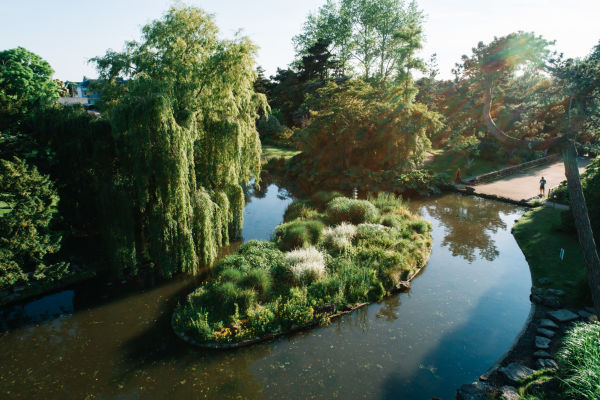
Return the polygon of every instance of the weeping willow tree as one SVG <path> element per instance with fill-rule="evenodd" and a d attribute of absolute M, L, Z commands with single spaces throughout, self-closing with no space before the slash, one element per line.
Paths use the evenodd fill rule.
<path fill-rule="evenodd" d="M 169 276 L 178 271 L 196 273 L 200 265 L 211 263 L 217 256 L 218 248 L 240 233 L 245 202 L 241 184 L 259 176 L 261 147 L 255 123 L 259 110 L 267 107 L 264 96 L 253 91 L 255 46 L 245 37 L 224 40 L 217 38 L 218 30 L 210 16 L 200 9 L 191 7 L 172 7 L 162 18 L 143 27 L 141 41 L 127 42 L 123 52 L 108 51 L 105 56 L 92 59 L 98 68 L 105 115 L 111 122 L 115 140 L 118 166 L 114 178 L 101 195 L 104 206 L 107 243 L 115 265 L 120 273 L 135 273 L 139 264 L 156 265 L 163 276 Z"/>

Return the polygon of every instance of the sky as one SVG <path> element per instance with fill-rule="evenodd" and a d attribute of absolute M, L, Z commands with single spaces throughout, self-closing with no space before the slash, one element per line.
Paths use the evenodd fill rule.
<path fill-rule="evenodd" d="M 172 0 L 0 0 L 0 50 L 22 46 L 39 55 L 50 63 L 55 71 L 55 77 L 62 80 L 79 80 L 84 76 L 93 77 L 97 75 L 94 66 L 86 61 L 92 57 L 105 54 L 107 49 L 121 50 L 125 41 L 139 38 L 140 27 L 159 17 L 172 5 L 177 3 Z M 550 40 L 556 40 L 556 50 L 568 57 L 584 57 L 600 40 L 600 0 L 416 0 L 426 17 L 424 31 L 426 38 L 421 56 L 426 59 L 436 52 L 441 78 L 451 78 L 451 70 L 463 54 L 470 54 L 472 48 L 480 41 L 488 43 L 496 36 L 502 36 L 519 30 L 533 32 Z M 197 6 L 214 15 L 223 37 L 231 38 L 239 29 L 259 46 L 257 61 L 271 76 L 279 66 L 285 68 L 295 56 L 291 38 L 299 33 L 308 13 L 317 9 L 326 0 L 189 0 L 184 3 Z"/>

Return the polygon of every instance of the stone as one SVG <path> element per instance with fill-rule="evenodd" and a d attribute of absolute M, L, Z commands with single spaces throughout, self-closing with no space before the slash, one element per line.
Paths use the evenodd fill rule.
<path fill-rule="evenodd" d="M 588 312 L 584 310 L 581 310 L 577 312 L 578 315 L 585 319 L 587 319 L 593 315 L 593 314 Z"/>
<path fill-rule="evenodd" d="M 489 398 L 488 394 L 492 394 L 496 389 L 490 385 L 486 383 L 477 381 L 470 384 L 463 384 L 457 391 L 456 400 L 488 400 Z"/>
<path fill-rule="evenodd" d="M 550 288 L 545 291 L 545 293 L 546 295 L 562 297 L 565 295 L 565 292 L 562 290 Z"/>
<path fill-rule="evenodd" d="M 558 327 L 558 325 L 551 320 L 549 319 L 541 319 L 539 325 L 540 327 L 544 328 L 548 328 L 557 329 Z"/>
<path fill-rule="evenodd" d="M 593 307 L 587 306 L 583 308 L 586 309 L 584 310 L 592 314 L 595 314 L 596 310 Z"/>
<path fill-rule="evenodd" d="M 502 399 L 509 400 L 519 400 L 520 396 L 516 388 L 511 386 L 502 386 L 500 389 L 500 394 Z"/>
<path fill-rule="evenodd" d="M 541 285 L 546 285 L 551 283 L 551 281 L 550 279 L 546 277 L 543 277 L 538 279 L 538 283 Z"/>
<path fill-rule="evenodd" d="M 543 296 L 541 297 L 542 301 L 542 304 L 548 307 L 557 309 L 561 307 L 562 306 L 560 301 L 557 297 L 551 296 Z"/>
<path fill-rule="evenodd" d="M 410 281 L 400 281 L 397 286 L 396 284 L 396 289 L 402 292 L 406 292 L 410 290 L 411 286 L 411 285 Z"/>
<path fill-rule="evenodd" d="M 533 356 L 536 358 L 550 358 L 552 357 L 550 353 L 547 352 L 542 350 L 539 350 L 535 352 L 534 351 Z"/>
<path fill-rule="evenodd" d="M 578 319 L 579 317 L 578 315 L 568 310 L 564 309 L 560 309 L 560 310 L 553 311 L 549 311 L 548 314 L 551 318 L 557 322 L 562 323 L 567 322 Z"/>
<path fill-rule="evenodd" d="M 555 332 L 551 330 L 543 328 L 538 328 L 537 331 L 538 334 L 542 336 L 544 336 L 548 338 L 552 338 L 555 334 Z"/>
<path fill-rule="evenodd" d="M 525 366 L 521 365 L 517 363 L 511 363 L 507 366 L 499 369 L 499 371 L 512 383 L 517 383 L 522 380 L 532 375 L 534 372 L 533 370 Z"/>
<path fill-rule="evenodd" d="M 558 369 L 558 365 L 555 360 L 549 359 L 545 359 L 541 358 L 536 360 L 536 368 L 539 369 L 550 369 L 554 370 Z"/>
<path fill-rule="evenodd" d="M 531 294 L 530 297 L 530 301 L 536 304 L 542 304 L 543 302 L 543 300 L 541 296 L 535 294 Z"/>
<path fill-rule="evenodd" d="M 547 338 L 540 336 L 536 336 L 535 339 L 535 344 L 536 348 L 541 349 L 548 349 L 551 342 L 551 340 Z"/>
<path fill-rule="evenodd" d="M 485 391 L 477 387 L 472 384 L 463 384 L 457 391 L 456 400 L 488 400 L 488 397 Z"/>
<path fill-rule="evenodd" d="M 542 288 L 539 288 L 535 286 L 532 286 L 531 289 L 531 294 L 534 295 L 539 295 L 537 296 L 543 295 L 544 292 Z"/>

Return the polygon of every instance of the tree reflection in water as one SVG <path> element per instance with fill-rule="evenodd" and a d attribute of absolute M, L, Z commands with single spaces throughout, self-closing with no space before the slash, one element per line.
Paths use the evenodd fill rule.
<path fill-rule="evenodd" d="M 501 214 L 508 214 L 515 209 L 514 205 L 497 202 L 493 202 L 472 196 L 466 196 L 450 197 L 446 196 L 435 200 L 424 207 L 431 216 L 438 219 L 447 230 L 441 245 L 449 248 L 453 256 L 459 256 L 471 263 L 479 257 L 492 262 L 499 254 L 499 253 L 492 235 L 507 228 Z"/>

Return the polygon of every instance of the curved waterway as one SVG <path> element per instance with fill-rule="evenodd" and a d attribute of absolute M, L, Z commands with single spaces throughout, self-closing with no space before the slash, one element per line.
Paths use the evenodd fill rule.
<path fill-rule="evenodd" d="M 396 295 L 336 320 L 332 324 L 266 343 L 231 351 L 209 351 L 191 347 L 178 340 L 171 331 L 169 321 L 174 306 L 195 285 L 192 279 L 180 279 L 154 286 L 144 282 L 83 287 L 64 291 L 0 311 L 0 399 L 294 399 L 430 399 L 434 396 L 453 400 L 457 386 L 477 378 L 507 350 L 525 322 L 530 309 L 528 297 L 531 284 L 528 266 L 510 231 L 512 224 L 523 212 L 521 208 L 484 199 L 448 194 L 440 197 L 411 202 L 410 207 L 433 223 L 434 248 L 429 263 L 422 274 L 415 279 L 410 293 Z M 265 191 L 253 193 L 245 211 L 244 240 L 268 238 L 291 200 L 285 190 L 271 184 Z"/>

